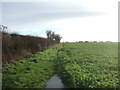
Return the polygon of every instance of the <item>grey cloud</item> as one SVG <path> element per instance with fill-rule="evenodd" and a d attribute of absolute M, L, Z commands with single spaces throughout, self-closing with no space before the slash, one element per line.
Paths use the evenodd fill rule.
<path fill-rule="evenodd" d="M 23 22 L 23 21 L 26 22 L 34 21 L 32 22 L 42 21 L 40 22 L 45 21 L 51 21 L 55 20 L 64 19 L 78 17 L 83 17 L 87 16 L 85 17 L 90 16 L 102 15 L 105 13 L 93 12 L 76 12 L 72 11 L 68 12 L 67 11 L 65 12 L 60 12 L 46 13 L 42 13 L 35 15 L 31 15 L 21 18 L 18 19 L 18 21 Z"/>
<path fill-rule="evenodd" d="M 35 3 L 37 2 L 33 3 L 28 2 L 26 3 L 4 3 L 3 6 L 3 21 L 6 23 L 28 23 L 37 22 L 50 21 L 62 19 L 78 17 L 93 16 L 99 15 L 103 15 L 105 13 L 100 12 L 96 12 L 90 11 L 86 9 L 83 7 L 77 6 L 73 4 L 65 3 L 59 3 L 43 2 Z"/>

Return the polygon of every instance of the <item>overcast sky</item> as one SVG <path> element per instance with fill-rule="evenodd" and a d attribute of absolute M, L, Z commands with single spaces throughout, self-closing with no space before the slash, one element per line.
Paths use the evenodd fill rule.
<path fill-rule="evenodd" d="M 46 37 L 46 33 L 45 35 L 46 30 L 50 30 L 54 31 L 62 36 L 62 41 L 80 41 L 84 40 L 91 41 L 117 41 L 118 39 L 118 1 L 120 0 L 39 0 L 39 2 L 34 2 L 38 0 L 36 0 L 27 2 L 25 2 L 29 0 L 24 0 L 24 2 L 14 2 L 8 2 L 8 0 L 3 0 L 2 5 L 2 24 L 9 27 L 9 31 L 15 32 L 26 35 L 27 34 L 32 35 L 36 35 L 44 37 Z M 13 1 L 15 0 L 10 0 Z"/>

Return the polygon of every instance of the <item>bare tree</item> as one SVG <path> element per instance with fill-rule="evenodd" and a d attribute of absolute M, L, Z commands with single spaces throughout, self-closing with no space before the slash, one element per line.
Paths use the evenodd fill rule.
<path fill-rule="evenodd" d="M 6 32 L 4 31 L 8 28 L 6 26 L 2 25 L 0 25 L 0 30 L 4 32 Z"/>

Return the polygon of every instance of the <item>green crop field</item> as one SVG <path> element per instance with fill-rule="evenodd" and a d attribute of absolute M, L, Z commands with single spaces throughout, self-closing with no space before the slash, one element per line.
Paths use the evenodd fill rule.
<path fill-rule="evenodd" d="M 118 70 L 118 45 L 117 43 L 113 43 L 108 42 L 104 43 L 65 43 L 63 47 L 61 49 L 58 54 L 58 57 L 57 62 L 60 68 L 57 68 L 60 70 L 58 70 L 66 86 L 66 87 L 77 88 L 81 87 L 90 88 L 114 88 L 119 87 Z"/>
<path fill-rule="evenodd" d="M 51 76 L 57 73 L 59 75 L 63 82 L 66 88 L 120 88 L 119 84 L 118 65 L 118 43 L 112 42 L 102 42 L 96 43 L 90 42 L 88 43 L 66 43 L 60 44 L 48 49 L 43 52 L 39 52 L 30 57 L 13 63 L 8 65 L 3 66 L 3 88 L 44 88 L 47 81 Z"/>

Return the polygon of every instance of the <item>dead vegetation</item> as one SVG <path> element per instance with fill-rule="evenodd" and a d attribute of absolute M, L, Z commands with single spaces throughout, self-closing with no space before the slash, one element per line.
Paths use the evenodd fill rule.
<path fill-rule="evenodd" d="M 0 33 L 2 33 L 2 62 L 3 64 L 10 63 L 12 61 L 19 60 L 25 57 L 30 56 L 30 55 L 35 53 L 39 51 L 44 51 L 42 50 L 46 49 L 51 46 L 57 43 L 55 42 L 57 41 L 52 40 L 52 41 L 48 39 L 40 37 L 35 36 L 31 36 L 27 35 L 26 36 L 17 34 L 18 33 L 13 33 L 11 34 L 7 32 L 2 29 L 1 28 Z"/>

